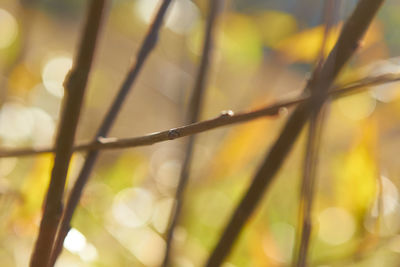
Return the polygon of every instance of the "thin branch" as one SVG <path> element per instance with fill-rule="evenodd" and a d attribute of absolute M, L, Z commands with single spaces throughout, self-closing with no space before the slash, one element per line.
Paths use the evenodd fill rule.
<path fill-rule="evenodd" d="M 73 148 L 74 152 L 92 150 L 102 150 L 123 149 L 142 146 L 149 146 L 161 142 L 173 140 L 215 129 L 220 127 L 227 126 L 234 124 L 248 122 L 257 119 L 270 116 L 275 117 L 279 115 L 279 111 L 283 108 L 289 108 L 296 105 L 310 101 L 311 97 L 307 96 L 301 96 L 291 100 L 279 102 L 253 111 L 237 113 L 230 111 L 224 111 L 218 117 L 200 122 L 149 134 L 137 137 L 120 139 L 112 137 L 108 138 L 100 138 L 96 141 L 88 142 L 78 145 Z M 343 86 L 334 88 L 327 94 L 334 100 L 344 96 L 366 90 L 370 87 L 400 81 L 400 75 L 396 74 L 386 74 L 362 79 Z M 48 147 L 46 148 L 10 149 L 4 149 L 0 150 L 0 158 L 13 157 L 33 156 L 35 155 L 56 152 L 53 148 Z"/>
<path fill-rule="evenodd" d="M 147 33 L 139 51 L 135 62 L 126 77 L 118 93 L 106 115 L 96 135 L 96 139 L 107 136 L 117 117 L 124 101 L 126 98 L 144 65 L 149 55 L 153 50 L 157 43 L 159 32 L 168 9 L 172 0 L 163 0 L 160 4 L 155 17 Z M 89 178 L 100 151 L 90 150 L 86 158 L 84 164 L 74 185 L 69 196 L 58 232 L 56 242 L 53 248 L 52 257 L 52 261 L 54 264 L 62 249 L 63 242 L 70 228 L 70 222 L 81 197 L 84 188 Z"/>
<path fill-rule="evenodd" d="M 63 110 L 56 140 L 55 157 L 50 184 L 47 192 L 42 219 L 40 226 L 39 234 L 32 256 L 30 266 L 35 267 L 42 267 L 49 266 L 52 246 L 56 235 L 58 224 L 62 216 L 63 197 L 66 178 L 71 155 L 73 151 L 73 145 L 81 108 L 87 83 L 93 60 L 101 22 L 105 4 L 105 0 L 91 0 L 89 7 L 86 22 L 77 56 L 74 65 L 65 82 L 65 97 L 63 105 Z"/>
<path fill-rule="evenodd" d="M 311 92 L 312 96 L 311 101 L 299 105 L 289 118 L 280 135 L 275 143 L 267 155 L 264 161 L 234 212 L 214 250 L 212 252 L 206 266 L 211 267 L 216 267 L 221 265 L 231 250 L 233 245 L 242 229 L 252 214 L 283 163 L 288 156 L 303 127 L 310 116 L 311 108 L 309 107 L 313 106 L 318 110 L 323 104 L 328 90 L 331 86 L 338 73 L 353 54 L 359 45 L 360 41 L 379 8 L 384 0 L 360 0 L 355 10 L 344 26 L 337 42 L 318 74 L 314 73 L 306 88 Z"/>
<path fill-rule="evenodd" d="M 201 60 L 190 102 L 187 118 L 187 123 L 194 123 L 198 121 L 204 96 L 204 93 L 207 81 L 210 62 L 212 55 L 214 40 L 215 23 L 223 2 L 220 0 L 209 0 L 209 9 L 203 46 Z M 173 235 L 180 216 L 184 198 L 184 191 L 189 178 L 190 169 L 193 156 L 194 146 L 195 140 L 193 135 L 191 135 L 186 148 L 186 153 L 179 179 L 179 182 L 176 190 L 175 199 L 175 209 L 172 211 L 168 230 L 166 236 L 166 247 L 165 254 L 162 266 L 166 267 L 170 265 L 170 256 L 172 247 Z"/>
<path fill-rule="evenodd" d="M 319 110 L 313 110 L 311 116 L 308 131 L 305 153 L 302 184 L 301 185 L 299 207 L 299 234 L 296 242 L 298 250 L 296 248 L 297 256 L 293 266 L 302 267 L 308 266 L 308 253 L 310 245 L 310 239 L 312 231 L 313 222 L 312 221 L 312 210 L 314 197 L 318 159 L 318 155 L 323 125 L 325 117 L 325 110 L 328 103 L 327 103 Z M 320 72 L 324 59 L 324 52 L 326 48 L 327 39 L 333 24 L 333 20 L 340 3 L 338 0 L 326 0 L 324 6 L 324 35 L 317 67 L 316 72 Z"/>
<path fill-rule="evenodd" d="M 312 114 L 308 131 L 308 136 L 306 146 L 306 153 L 304 165 L 302 185 L 301 188 L 301 196 L 299 210 L 301 231 L 301 235 L 299 249 L 295 266 L 302 267 L 307 266 L 308 251 L 310 244 L 310 238 L 312 231 L 312 210 L 315 191 L 316 175 L 318 158 L 318 154 L 322 129 L 325 116 L 323 108 L 321 112 Z"/>

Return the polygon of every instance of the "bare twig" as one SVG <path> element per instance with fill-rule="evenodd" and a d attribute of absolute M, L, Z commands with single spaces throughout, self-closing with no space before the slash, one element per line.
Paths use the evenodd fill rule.
<path fill-rule="evenodd" d="M 72 69 L 65 83 L 65 96 L 62 115 L 55 146 L 55 158 L 51 176 L 51 179 L 45 202 L 43 215 L 38 236 L 32 256 L 30 265 L 33 267 L 42 267 L 49 266 L 52 246 L 56 235 L 58 224 L 61 218 L 62 212 L 64 188 L 74 141 L 76 129 L 78 123 L 85 90 L 91 68 L 105 4 L 105 0 L 92 0 L 89 7 L 86 22 L 76 60 Z"/>
<path fill-rule="evenodd" d="M 128 73 L 123 83 L 119 92 L 107 113 L 96 135 L 96 139 L 107 136 L 111 128 L 115 121 L 123 103 L 131 88 L 143 67 L 146 60 L 151 52 L 156 46 L 160 29 L 163 23 L 164 18 L 169 6 L 170 6 L 171 0 L 162 0 L 152 23 L 137 55 L 136 61 Z M 62 219 L 58 232 L 56 242 L 52 254 L 52 261 L 54 264 L 62 249 L 63 242 L 70 228 L 70 222 L 74 212 L 78 204 L 84 188 L 87 183 L 91 172 L 97 159 L 99 151 L 91 150 L 88 154 L 78 177 L 70 193 Z"/>
<path fill-rule="evenodd" d="M 360 0 L 354 12 L 345 24 L 337 42 L 321 69 L 318 75 L 313 75 L 306 88 L 313 94 L 310 102 L 300 104 L 292 114 L 288 120 L 276 142 L 272 147 L 254 178 L 250 186 L 244 195 L 234 212 L 214 250 L 212 252 L 206 266 L 211 267 L 215 267 L 220 266 L 230 251 L 241 230 L 252 214 L 267 189 L 289 153 L 298 136 L 310 115 L 310 106 L 318 110 L 322 105 L 326 97 L 326 93 L 331 86 L 336 76 L 358 47 L 361 39 L 383 1 L 384 0 Z"/>
<path fill-rule="evenodd" d="M 249 122 L 255 119 L 271 116 L 275 117 L 279 114 L 279 110 L 283 108 L 289 108 L 296 105 L 310 101 L 311 97 L 307 96 L 302 96 L 291 100 L 279 102 L 256 110 L 234 114 L 232 111 L 224 111 L 218 117 L 200 122 L 149 134 L 142 136 L 122 139 L 118 139 L 113 137 L 107 138 L 100 138 L 96 141 L 79 144 L 72 149 L 75 151 L 100 150 L 123 149 L 141 146 L 146 146 L 161 142 L 172 140 L 204 132 L 221 127 L 239 123 Z M 334 87 L 328 94 L 334 100 L 344 96 L 368 89 L 368 87 L 389 83 L 400 81 L 400 75 L 396 74 L 386 74 L 378 76 L 366 78 L 346 85 L 342 87 Z M 55 153 L 55 149 L 49 147 L 45 148 L 11 149 L 0 149 L 0 158 L 30 156 L 47 153 Z"/>
<path fill-rule="evenodd" d="M 302 267 L 307 266 L 308 251 L 310 244 L 310 239 L 312 231 L 312 209 L 314 197 L 318 156 L 320 141 L 324 118 L 324 108 L 318 113 L 313 113 L 311 116 L 307 141 L 306 146 L 306 151 L 301 189 L 301 196 L 299 209 L 300 221 L 299 229 L 301 226 L 299 250 L 297 257 L 297 261 L 294 266 Z"/>
<path fill-rule="evenodd" d="M 305 153 L 302 184 L 301 184 L 299 212 L 299 234 L 296 244 L 299 244 L 296 259 L 293 266 L 302 267 L 308 266 L 308 253 L 310 245 L 310 239 L 312 231 L 312 211 L 314 196 L 318 158 L 318 152 L 320 144 L 320 140 L 325 116 L 325 111 L 326 102 L 325 106 L 318 110 L 312 110 L 308 131 Z M 334 15 L 338 9 L 340 1 L 335 0 L 326 0 L 324 6 L 324 19 L 325 23 L 323 40 L 318 61 L 316 72 L 318 73 L 324 61 L 324 51 L 325 53 L 327 39 L 333 24 Z"/>
<path fill-rule="evenodd" d="M 204 96 L 204 93 L 208 76 L 208 72 L 213 48 L 215 24 L 218 14 L 222 4 L 222 0 L 209 0 L 209 12 L 207 22 L 205 35 L 202 52 L 201 61 L 198 71 L 193 91 L 191 96 L 188 115 L 187 116 L 187 123 L 194 123 L 198 121 Z M 182 207 L 184 198 L 184 191 L 189 178 L 190 168 L 193 156 L 194 144 L 195 140 L 193 135 L 191 135 L 186 148 L 186 154 L 181 171 L 178 185 L 176 190 L 175 199 L 175 209 L 172 211 L 168 230 L 166 236 L 166 247 L 164 259 L 162 265 L 164 267 L 169 266 L 169 262 L 172 246 L 173 236 L 175 228 L 178 222 Z"/>

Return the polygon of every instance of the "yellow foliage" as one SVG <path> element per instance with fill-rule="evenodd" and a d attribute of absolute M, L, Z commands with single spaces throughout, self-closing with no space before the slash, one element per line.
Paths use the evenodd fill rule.
<path fill-rule="evenodd" d="M 42 210 L 42 206 L 48 188 L 51 175 L 51 168 L 52 170 L 54 156 L 51 154 L 46 154 L 41 156 L 37 156 L 31 170 L 24 180 L 24 182 L 21 187 L 21 194 L 22 198 L 21 203 L 15 210 L 15 218 L 20 226 L 23 225 L 24 231 L 35 231 L 35 223 L 37 223 Z M 76 170 L 76 161 L 74 155 L 71 159 L 69 177 L 75 168 Z"/>
<path fill-rule="evenodd" d="M 17 93 L 22 92 L 22 93 L 28 91 L 34 87 L 39 81 L 38 77 L 33 74 L 25 65 L 21 64 L 14 68 L 9 78 L 9 88 L 13 90 L 13 91 Z"/>
<path fill-rule="evenodd" d="M 280 52 L 284 54 L 289 60 L 294 61 L 307 62 L 311 62 L 315 61 L 320 52 L 323 41 L 324 31 L 324 26 L 318 26 L 313 28 L 305 30 L 289 37 L 281 42 L 277 44 L 275 48 Z M 339 26 L 333 28 L 328 36 L 324 52 L 326 56 L 333 47 L 338 36 L 338 32 Z"/>
<path fill-rule="evenodd" d="M 345 118 L 355 121 L 368 118 L 375 109 L 376 104 L 376 100 L 373 98 L 369 92 L 364 92 L 348 96 L 337 100 L 333 106 L 338 108 L 341 112 Z"/>
<path fill-rule="evenodd" d="M 334 179 L 334 189 L 336 201 L 339 205 L 342 205 L 356 214 L 361 215 L 368 209 L 376 196 L 378 171 L 375 157 L 376 153 L 377 133 L 377 127 L 375 123 L 371 121 L 365 123 L 359 137 L 357 136 L 356 141 L 351 150 L 338 161 L 334 169 L 335 176 Z"/>
<path fill-rule="evenodd" d="M 269 229 L 265 229 L 265 225 L 262 225 L 263 227 L 257 225 L 253 227 L 257 229 L 252 232 L 247 243 L 248 251 L 253 261 L 256 266 L 271 266 L 269 267 L 281 266 L 277 261 L 266 255 L 266 251 L 268 251 L 270 255 L 279 255 L 280 251 L 272 234 Z"/>
<path fill-rule="evenodd" d="M 15 210 L 15 215 L 16 224 L 20 226 L 20 231 L 30 232 L 34 232 L 36 227 L 35 225 L 38 221 L 45 194 L 47 190 L 50 176 L 50 173 L 53 161 L 53 157 L 50 153 L 42 156 L 37 157 L 31 170 L 25 178 L 23 185 L 21 187 L 21 194 L 22 198 L 21 203 Z"/>
<path fill-rule="evenodd" d="M 264 44 L 269 47 L 273 47 L 277 45 L 280 41 L 286 38 L 296 32 L 297 28 L 297 23 L 294 17 L 288 13 L 280 11 L 274 10 L 268 10 L 255 16 L 255 21 L 256 21 L 260 31 Z"/>
<path fill-rule="evenodd" d="M 276 45 L 275 49 L 287 57 L 288 60 L 292 61 L 307 62 L 311 62 L 315 61 L 320 52 L 323 41 L 324 33 L 324 26 L 321 25 L 316 27 L 299 32 L 283 40 Z M 364 38 L 361 47 L 365 49 L 366 48 L 382 39 L 382 26 L 376 22 L 371 25 Z M 341 23 L 333 27 L 332 28 L 327 38 L 324 54 L 326 57 L 333 47 L 339 35 L 342 23 Z"/>
<path fill-rule="evenodd" d="M 240 65 L 251 66 L 258 65 L 262 60 L 263 51 L 262 50 L 262 42 L 258 28 L 250 16 L 234 13 L 225 14 L 222 24 L 222 30 L 220 39 L 218 43 L 219 51 L 228 62 Z"/>
<path fill-rule="evenodd" d="M 231 174 L 239 171 L 250 162 L 261 152 L 265 152 L 266 147 L 272 137 L 270 133 L 269 134 L 271 123 L 270 118 L 266 120 L 258 120 L 238 126 L 225 137 L 218 151 L 214 157 L 214 168 L 210 169 L 210 173 L 214 177 L 226 177 L 228 169 Z"/>
<path fill-rule="evenodd" d="M 363 39 L 362 46 L 364 47 L 368 47 L 382 40 L 383 38 L 383 28 L 382 24 L 378 21 L 376 20 L 374 20 L 368 29 Z"/>

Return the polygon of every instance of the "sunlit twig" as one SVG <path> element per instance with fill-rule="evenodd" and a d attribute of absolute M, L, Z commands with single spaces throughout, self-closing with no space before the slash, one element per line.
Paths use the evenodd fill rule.
<path fill-rule="evenodd" d="M 209 0 L 209 10 L 202 52 L 201 60 L 189 105 L 189 108 L 187 116 L 187 123 L 194 123 L 198 121 L 204 96 L 213 49 L 215 25 L 217 17 L 222 5 L 222 0 Z M 195 136 L 191 135 L 188 141 L 184 160 L 180 175 L 178 184 L 175 195 L 175 207 L 172 211 L 169 225 L 166 236 L 166 249 L 163 261 L 162 266 L 166 267 L 170 265 L 170 257 L 173 240 L 173 235 L 180 216 L 184 198 L 184 191 L 189 178 L 190 169 L 194 151 Z"/>
<path fill-rule="evenodd" d="M 297 255 L 295 259 L 294 266 L 300 267 L 304 267 L 308 265 L 308 253 L 311 241 L 311 236 L 313 228 L 312 212 L 315 192 L 316 177 L 318 162 L 318 156 L 321 139 L 322 129 L 324 124 L 326 112 L 325 111 L 329 103 L 326 101 L 325 105 L 318 109 L 312 109 L 308 130 L 304 161 L 303 172 L 300 190 L 299 209 L 299 221 L 298 232 L 299 232 L 296 249 Z M 324 6 L 324 34 L 317 65 L 316 74 L 320 71 L 325 59 L 324 54 L 328 37 L 334 22 L 334 16 L 339 6 L 340 2 L 337 0 L 326 0 Z"/>
<path fill-rule="evenodd" d="M 137 137 L 127 138 L 100 138 L 96 141 L 83 143 L 75 146 L 72 150 L 76 151 L 99 150 L 104 150 L 123 149 L 135 147 L 152 145 L 161 142 L 173 140 L 184 137 L 205 132 L 217 128 L 234 124 L 248 122 L 257 119 L 270 116 L 275 117 L 279 115 L 279 111 L 283 108 L 289 108 L 302 103 L 306 102 L 310 100 L 310 96 L 301 96 L 291 100 L 283 101 L 251 111 L 238 113 L 235 114 L 231 111 L 223 111 L 219 117 L 183 126 L 149 134 Z M 341 87 L 335 87 L 327 94 L 334 100 L 344 96 L 366 90 L 370 87 L 400 81 L 400 74 L 386 74 L 377 76 L 365 78 L 348 84 Z M 11 157 L 33 156 L 39 154 L 54 153 L 54 149 L 49 147 L 44 148 L 4 149 L 0 149 L 0 158 Z"/>

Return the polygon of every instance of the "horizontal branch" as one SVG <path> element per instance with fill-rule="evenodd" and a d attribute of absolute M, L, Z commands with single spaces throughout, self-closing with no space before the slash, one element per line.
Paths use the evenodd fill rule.
<path fill-rule="evenodd" d="M 232 111 L 223 111 L 220 116 L 215 118 L 159 132 L 152 133 L 138 137 L 116 139 L 118 138 L 100 138 L 94 142 L 89 142 L 74 146 L 73 151 L 102 150 L 119 149 L 150 145 L 161 142 L 171 140 L 196 134 L 224 126 L 239 123 L 251 121 L 262 117 L 271 116 L 277 116 L 282 108 L 288 108 L 293 106 L 310 100 L 310 96 L 302 96 L 291 100 L 279 102 L 253 111 L 234 114 Z M 332 88 L 328 94 L 334 99 L 366 89 L 371 86 L 373 86 L 400 81 L 400 74 L 385 74 L 373 77 L 370 77 L 353 82 L 341 87 Z M 47 153 L 54 153 L 54 148 L 46 148 L 10 149 L 4 149 L 0 150 L 0 158 L 28 156 Z"/>

